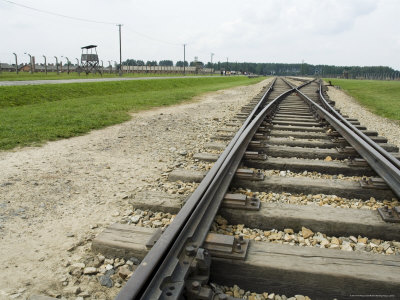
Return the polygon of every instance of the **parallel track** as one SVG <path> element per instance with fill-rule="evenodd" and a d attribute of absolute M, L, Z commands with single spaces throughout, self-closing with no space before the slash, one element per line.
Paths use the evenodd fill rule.
<path fill-rule="evenodd" d="M 211 263 L 212 255 L 203 246 L 215 218 L 227 193 L 232 193 L 239 189 L 288 191 L 292 192 L 329 193 L 330 188 L 335 193 L 350 197 L 356 195 L 366 199 L 372 195 L 378 198 L 400 196 L 400 166 L 398 158 L 384 149 L 394 152 L 399 150 L 384 143 L 380 145 L 373 141 L 379 141 L 379 137 L 367 136 L 368 131 L 360 131 L 354 120 L 347 120 L 333 109 L 324 97 L 324 87 L 316 81 L 307 81 L 297 87 L 288 81 L 278 78 L 265 92 L 243 123 L 194 193 L 190 197 L 174 220 L 159 238 L 116 299 L 179 299 L 183 297 L 190 299 L 227 299 L 225 295 L 217 293 L 208 287 L 211 264 L 211 278 L 218 278 L 213 273 L 217 265 L 223 266 L 224 257 L 217 264 Z M 327 174 L 347 173 L 353 176 L 367 177 L 380 175 L 391 189 L 370 189 L 363 194 L 362 189 L 347 183 L 323 187 L 319 184 L 301 184 L 301 178 L 283 178 L 261 178 L 266 169 L 292 170 L 300 173 L 304 171 L 320 171 Z M 358 162 L 354 167 L 346 167 L 343 158 Z M 260 173 L 251 173 L 250 168 L 261 169 Z M 313 296 L 321 297 L 320 291 L 316 291 Z M 396 288 L 391 287 L 390 293 L 397 293 Z M 333 287 L 326 295 L 332 296 Z M 326 157 L 335 160 L 327 163 Z M 336 139 L 332 146 L 331 137 Z M 236 172 L 244 167 L 246 171 Z M 336 295 L 340 295 L 340 286 Z M 346 139 L 338 139 L 339 135 Z M 257 286 L 250 283 L 249 287 Z M 339 151 L 333 148 L 337 146 Z"/>

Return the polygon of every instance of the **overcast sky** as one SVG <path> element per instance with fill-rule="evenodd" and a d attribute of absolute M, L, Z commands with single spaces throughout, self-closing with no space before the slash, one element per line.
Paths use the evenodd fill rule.
<path fill-rule="evenodd" d="M 41 10 L 73 17 L 109 23 L 105 24 L 78 21 L 28 9 L 0 0 L 0 62 L 14 62 L 13 52 L 17 53 L 20 62 L 28 62 L 28 57 L 24 52 L 35 54 L 37 63 L 43 62 L 43 53 L 51 64 L 56 56 L 66 56 L 72 61 L 80 57 L 80 47 L 90 44 L 98 44 L 98 53 L 106 66 L 109 60 L 119 60 L 118 28 L 115 24 L 122 23 L 122 53 L 123 61 L 128 58 L 159 61 L 164 59 L 183 60 L 183 43 L 187 44 L 186 57 L 190 62 L 196 56 L 203 62 L 210 62 L 210 53 L 215 53 L 213 61 L 231 61 L 298 63 L 302 61 L 313 64 L 358 65 L 385 65 L 400 70 L 400 0 L 211 0 L 194 1 L 187 0 L 17 0 L 13 2 Z"/>

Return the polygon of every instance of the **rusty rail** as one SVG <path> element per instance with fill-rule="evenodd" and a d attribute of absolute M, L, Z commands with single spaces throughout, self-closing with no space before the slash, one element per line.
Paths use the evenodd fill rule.
<path fill-rule="evenodd" d="M 382 177 L 382 178 L 398 197 L 400 197 L 400 162 L 394 157 L 358 129 L 344 118 L 332 108 L 323 96 L 321 83 L 320 82 L 319 94 L 322 106 L 316 103 L 298 89 L 296 88 L 298 95 L 318 114 L 320 118 L 324 119 L 362 156 L 376 173 Z"/>
<path fill-rule="evenodd" d="M 174 220 L 160 237 L 116 298 L 120 300 L 137 299 L 181 299 L 182 295 L 190 296 L 191 290 L 196 289 L 196 295 L 204 293 L 204 299 L 209 299 L 211 295 L 207 295 L 211 291 L 201 287 L 202 283 L 207 283 L 209 278 L 210 254 L 202 246 L 225 194 L 250 141 L 260 125 L 267 116 L 273 114 L 282 99 L 297 89 L 291 88 L 266 105 L 266 101 L 273 88 L 272 84 L 217 161 L 177 215 Z M 300 88 L 310 83 L 308 82 L 299 87 Z"/>

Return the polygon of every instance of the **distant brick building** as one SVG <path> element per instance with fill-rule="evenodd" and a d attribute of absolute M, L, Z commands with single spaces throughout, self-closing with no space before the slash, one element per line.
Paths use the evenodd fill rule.
<path fill-rule="evenodd" d="M 0 71 L 6 72 L 10 72 L 15 71 L 15 65 L 11 65 L 6 63 L 0 63 Z"/>

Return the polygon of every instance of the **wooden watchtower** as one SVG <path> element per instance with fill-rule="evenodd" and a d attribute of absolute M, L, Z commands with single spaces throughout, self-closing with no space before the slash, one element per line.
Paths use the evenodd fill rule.
<path fill-rule="evenodd" d="M 82 47 L 81 46 L 82 51 L 81 58 L 81 66 L 85 72 L 86 74 L 100 72 L 98 73 L 102 74 L 100 67 L 99 62 L 97 51 L 97 45 L 90 45 Z"/>

